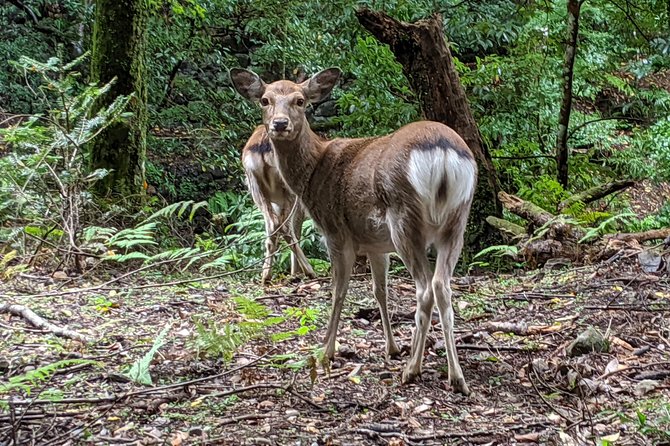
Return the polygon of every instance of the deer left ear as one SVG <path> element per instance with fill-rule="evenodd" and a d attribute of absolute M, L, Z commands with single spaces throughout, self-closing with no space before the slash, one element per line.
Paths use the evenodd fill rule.
<path fill-rule="evenodd" d="M 328 68 L 316 74 L 306 81 L 300 84 L 304 91 L 309 101 L 313 103 L 322 101 L 327 97 L 338 81 L 341 75 L 341 70 L 338 68 Z"/>
<path fill-rule="evenodd" d="M 266 85 L 258 75 L 248 70 L 237 68 L 230 69 L 230 78 L 236 91 L 249 100 L 256 102 L 260 101 L 261 98 L 265 91 Z"/>

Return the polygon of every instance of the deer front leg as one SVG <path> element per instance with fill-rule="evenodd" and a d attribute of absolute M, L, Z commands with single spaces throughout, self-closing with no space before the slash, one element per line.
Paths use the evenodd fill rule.
<path fill-rule="evenodd" d="M 299 203 L 295 203 L 294 206 L 296 208 L 291 215 L 288 227 L 288 234 L 287 243 L 289 244 L 291 251 L 291 274 L 294 275 L 301 273 L 310 278 L 317 277 L 310 263 L 299 245 L 299 241 L 301 237 L 302 225 L 304 218 L 304 213 Z"/>
<path fill-rule="evenodd" d="M 384 333 L 386 341 L 386 354 L 388 358 L 395 357 L 400 354 L 400 350 L 397 345 L 394 338 L 387 307 L 387 274 L 389 262 L 388 254 L 368 253 L 367 254 L 370 263 L 373 286 L 373 294 L 378 303 Z"/>
<path fill-rule="evenodd" d="M 355 252 L 349 247 L 342 248 L 336 247 L 332 247 L 329 243 L 329 252 L 331 261 L 332 277 L 332 306 L 331 313 L 324 343 L 324 357 L 331 359 L 334 357 L 337 332 L 340 317 L 343 304 L 347 291 L 352 268 L 355 260 Z"/>
<path fill-rule="evenodd" d="M 278 241 L 278 236 L 275 230 L 276 226 L 272 215 L 266 210 L 263 212 L 265 223 L 266 236 L 265 245 L 265 255 L 262 272 L 262 283 L 267 284 L 271 281 L 272 275 L 272 268 L 274 255 L 277 249 Z"/>

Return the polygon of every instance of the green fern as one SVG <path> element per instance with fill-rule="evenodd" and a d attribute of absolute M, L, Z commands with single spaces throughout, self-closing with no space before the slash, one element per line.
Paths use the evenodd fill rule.
<path fill-rule="evenodd" d="M 490 254 L 492 254 L 496 257 L 500 257 L 507 256 L 514 258 L 518 255 L 518 247 L 511 245 L 494 245 L 486 248 L 478 252 L 473 258 L 474 259 Z"/>
<path fill-rule="evenodd" d="M 613 229 L 613 224 L 619 221 L 624 221 L 631 217 L 636 217 L 636 214 L 631 212 L 626 212 L 616 215 L 609 218 L 600 223 L 597 227 L 589 229 L 584 236 L 577 243 L 585 243 L 606 233 Z"/>
<path fill-rule="evenodd" d="M 86 364 L 91 365 L 99 365 L 96 361 L 80 359 L 68 359 L 55 362 L 38 368 L 21 375 L 9 378 L 8 382 L 4 384 L 0 384 L 0 394 L 6 394 L 15 391 L 23 391 L 27 396 L 31 394 L 33 388 L 38 385 L 42 384 L 48 380 L 58 371 L 67 367 Z M 0 400 L 0 404 L 4 403 Z"/>
<path fill-rule="evenodd" d="M 149 370 L 151 362 L 160 348 L 164 345 L 168 333 L 173 324 L 170 321 L 163 329 L 156 338 L 150 350 L 141 358 L 135 362 L 125 374 L 127 376 L 134 382 L 145 385 L 152 385 L 153 383 Z"/>

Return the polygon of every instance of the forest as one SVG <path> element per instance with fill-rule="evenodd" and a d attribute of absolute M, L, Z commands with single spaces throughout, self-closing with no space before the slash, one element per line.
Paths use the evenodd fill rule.
<path fill-rule="evenodd" d="M 5 0 L 0 9 L 0 446 L 39 445 L 563 445 L 670 445 L 670 0 Z"/>

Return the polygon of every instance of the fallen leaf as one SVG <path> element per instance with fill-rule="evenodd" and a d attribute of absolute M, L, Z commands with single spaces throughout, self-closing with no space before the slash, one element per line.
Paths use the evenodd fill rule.
<path fill-rule="evenodd" d="M 540 433 L 532 432 L 534 433 L 520 434 L 515 434 L 514 437 L 515 440 L 521 442 L 538 442 L 538 441 L 540 437 Z"/>
<path fill-rule="evenodd" d="M 610 435 L 609 435 L 601 437 L 601 441 L 602 440 L 612 443 L 618 441 L 620 437 L 620 433 L 618 432 L 615 433 Z"/>
<path fill-rule="evenodd" d="M 419 414 L 427 411 L 431 409 L 432 407 L 432 405 L 426 404 L 422 404 L 414 408 L 413 413 L 415 414 Z"/>

